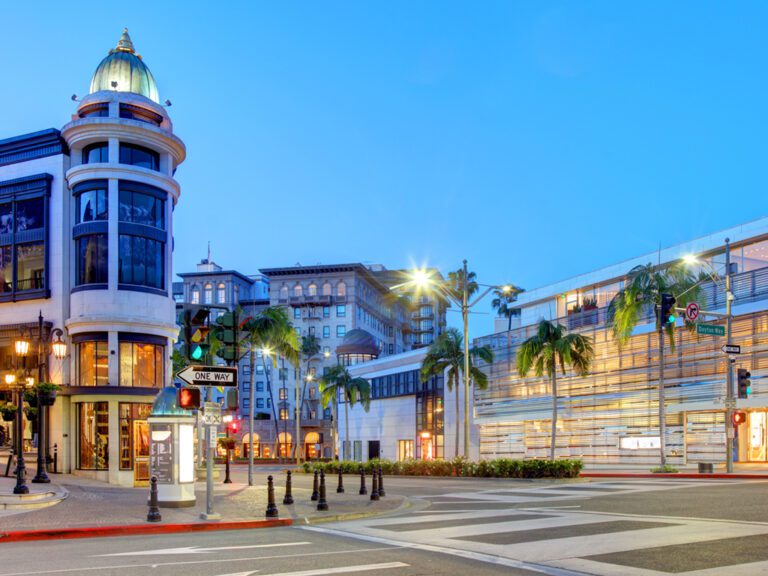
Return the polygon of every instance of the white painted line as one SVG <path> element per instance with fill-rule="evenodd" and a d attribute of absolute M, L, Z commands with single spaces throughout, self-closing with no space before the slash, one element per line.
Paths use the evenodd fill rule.
<path fill-rule="evenodd" d="M 205 548 L 195 547 L 185 547 L 150 550 L 144 550 L 128 552 L 98 555 L 93 557 L 109 557 L 130 556 L 153 555 L 193 554 L 200 554 L 218 551 L 267 548 L 304 545 L 310 545 L 310 542 L 289 542 L 281 543 L 217 547 L 209 547 Z"/>
<path fill-rule="evenodd" d="M 303 571 L 298 571 L 275 573 L 269 574 L 264 576 L 319 576 L 335 574 L 340 574 L 354 572 L 360 572 L 387 569 L 408 567 L 408 564 L 400 562 L 390 562 L 388 563 L 362 565 L 307 570 Z"/>
<path fill-rule="evenodd" d="M 32 576 L 44 574 L 60 574 L 83 573 L 93 571 L 101 571 L 125 569 L 134 571 L 139 568 L 156 568 L 166 566 L 197 565 L 199 564 L 224 563 L 260 561 L 276 559 L 293 558 L 310 556 L 314 557 L 344 554 L 352 554 L 368 552 L 376 552 L 391 549 L 404 548 L 400 543 L 392 546 L 356 549 L 349 549 L 334 551 L 317 551 L 286 555 L 277 555 L 237 558 L 178 561 L 159 563 L 116 565 L 94 566 L 46 570 L 37 570 L 29 572 L 0 573 L 0 576 Z"/>
<path fill-rule="evenodd" d="M 527 570 L 551 576 L 585 576 L 584 573 L 540 564 L 515 560 L 493 555 L 435 545 L 421 544 L 410 542 L 403 542 L 381 537 L 352 533 L 315 526 L 303 526 L 299 529 L 340 536 L 406 548 L 451 555 L 496 565 Z M 278 575 L 267 575 L 271 576 L 280 576 Z"/>

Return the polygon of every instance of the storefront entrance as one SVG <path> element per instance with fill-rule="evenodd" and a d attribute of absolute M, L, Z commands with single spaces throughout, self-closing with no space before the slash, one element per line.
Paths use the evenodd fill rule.
<path fill-rule="evenodd" d="M 768 442 L 767 434 L 768 412 L 764 411 L 747 412 L 747 419 L 745 424 L 741 424 L 737 431 L 739 442 L 739 455 L 746 454 L 746 458 L 739 458 L 751 462 L 768 462 L 768 452 L 766 449 Z"/>
<path fill-rule="evenodd" d="M 137 486 L 144 486 L 148 485 L 149 479 L 149 423 L 145 420 L 137 420 L 133 422 L 133 433 L 134 443 L 133 447 L 134 467 L 134 484 Z"/>

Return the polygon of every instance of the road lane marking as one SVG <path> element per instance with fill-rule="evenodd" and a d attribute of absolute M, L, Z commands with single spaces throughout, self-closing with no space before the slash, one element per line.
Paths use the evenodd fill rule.
<path fill-rule="evenodd" d="M 263 576 L 320 576 L 353 572 L 360 572 L 387 569 L 409 567 L 409 564 L 398 562 L 361 565 L 316 569 L 267 574 Z"/>
<path fill-rule="evenodd" d="M 327 556 L 341 554 L 349 554 L 381 551 L 405 548 L 401 543 L 394 545 L 336 551 L 319 551 L 295 554 L 236 558 L 196 560 L 159 563 L 116 565 L 108 565 L 92 567 L 83 567 L 46 570 L 37 570 L 29 572 L 0 573 L 0 576 L 32 576 L 44 574 L 54 574 L 81 573 L 93 571 L 118 570 L 122 569 L 153 568 L 168 566 L 195 565 L 201 564 L 242 562 L 249 561 L 279 560 L 287 558 Z"/>
<path fill-rule="evenodd" d="M 128 556 L 151 555 L 193 554 L 205 554 L 216 551 L 266 548 L 305 545 L 310 545 L 310 542 L 288 542 L 286 543 L 260 544 L 256 545 L 227 546 L 223 547 L 184 547 L 150 550 L 144 550 L 128 552 L 107 554 L 97 555 L 92 557 L 111 557 Z"/>

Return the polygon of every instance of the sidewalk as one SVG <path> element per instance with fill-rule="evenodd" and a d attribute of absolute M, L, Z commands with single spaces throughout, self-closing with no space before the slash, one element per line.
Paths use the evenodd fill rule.
<path fill-rule="evenodd" d="M 285 475 L 282 471 L 267 471 L 256 470 L 254 487 L 248 487 L 240 473 L 236 474 L 234 484 L 222 484 L 221 478 L 214 485 L 214 510 L 221 515 L 221 523 L 266 520 L 267 496 L 267 475 L 272 474 L 275 479 L 275 500 L 280 518 L 294 522 L 313 523 L 345 518 L 349 519 L 390 512 L 405 504 L 405 498 L 389 494 L 378 501 L 371 501 L 369 496 L 358 495 L 359 477 L 352 475 L 345 476 L 345 494 L 336 494 L 336 476 L 327 477 L 327 497 L 329 511 L 317 512 L 317 503 L 310 500 L 312 489 L 312 475 L 293 474 L 293 505 L 284 505 Z M 110 526 L 121 527 L 132 525 L 159 526 L 146 522 L 149 488 L 122 488 L 71 475 L 50 475 L 52 483 L 45 485 L 28 483 L 30 494 L 65 491 L 68 496 L 55 505 L 31 511 L 0 512 L 0 544 L 5 532 L 83 528 L 97 529 Z M 204 525 L 209 523 L 200 519 L 200 513 L 205 512 L 206 496 L 204 482 L 197 482 L 196 487 L 197 505 L 187 508 L 161 508 L 162 524 Z M 11 478 L 0 477 L 0 497 L 11 494 L 15 481 Z M 370 476 L 367 481 L 370 492 Z"/>
<path fill-rule="evenodd" d="M 586 478 L 609 478 L 613 477 L 638 478 L 657 478 L 674 477 L 678 478 L 723 479 L 723 478 L 764 480 L 768 479 L 768 465 L 756 463 L 734 463 L 733 473 L 727 473 L 725 463 L 714 465 L 713 473 L 699 473 L 697 464 L 690 464 L 682 466 L 673 466 L 679 471 L 675 473 L 652 473 L 651 470 L 655 465 L 626 466 L 604 465 L 593 465 L 585 466 L 580 476 Z"/>

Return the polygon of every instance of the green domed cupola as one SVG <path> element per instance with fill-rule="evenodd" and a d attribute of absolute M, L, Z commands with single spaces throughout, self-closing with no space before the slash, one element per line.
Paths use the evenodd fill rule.
<path fill-rule="evenodd" d="M 148 98 L 156 103 L 160 103 L 157 87 L 153 75 L 134 49 L 133 45 L 126 27 L 117 45 L 101 62 L 95 72 L 91 82 L 90 93 L 106 90 L 139 94 Z"/>

